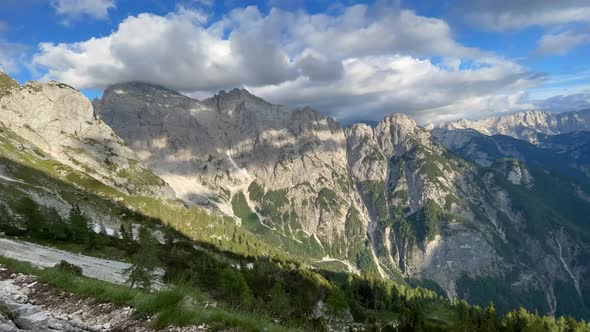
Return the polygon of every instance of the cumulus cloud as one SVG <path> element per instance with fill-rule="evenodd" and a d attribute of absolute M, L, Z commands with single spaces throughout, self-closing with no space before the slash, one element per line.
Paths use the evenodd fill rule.
<path fill-rule="evenodd" d="M 510 1 L 468 0 L 461 0 L 456 3 L 459 12 L 464 16 L 472 23 L 479 26 L 493 30 L 504 30 L 524 28 L 530 26 L 545 26 L 577 22 L 590 22 L 590 3 L 586 0 L 544 0 Z"/>
<path fill-rule="evenodd" d="M 91 17 L 97 19 L 107 19 L 109 10 L 115 8 L 115 0 L 52 0 L 51 3 L 55 9 L 57 14 L 66 17 L 66 19 L 73 19 L 85 16 Z"/>
<path fill-rule="evenodd" d="M 544 110 L 557 113 L 561 112 L 576 111 L 586 109 L 590 109 L 590 90 L 585 92 L 566 95 L 559 95 L 548 98 L 544 100 L 533 102 L 537 107 Z"/>
<path fill-rule="evenodd" d="M 309 104 L 322 110 L 330 110 L 332 115 L 345 123 L 360 120 L 379 120 L 386 115 L 393 112 L 403 112 L 414 116 L 421 123 L 465 117 L 481 116 L 495 112 L 525 109 L 532 107 L 523 102 L 525 96 L 518 91 L 531 86 L 540 79 L 514 63 L 498 61 L 494 66 L 481 66 L 466 70 L 455 70 L 442 68 L 427 60 L 422 60 L 409 56 L 394 55 L 350 59 L 343 62 L 343 74 L 341 79 L 328 84 L 324 82 L 312 82 L 305 77 L 278 85 L 250 88 L 255 93 L 274 100 L 280 100 L 288 104 L 301 106 Z"/>
<path fill-rule="evenodd" d="M 455 41 L 451 29 L 444 20 L 420 16 L 397 6 L 376 6 L 357 5 L 343 8 L 336 15 L 308 14 L 302 11 L 289 11 L 273 8 L 264 16 L 256 7 L 238 8 L 217 21 L 209 22 L 207 16 L 201 12 L 183 8 L 164 16 L 145 14 L 127 17 L 110 36 L 72 43 L 42 43 L 33 59 L 35 67 L 46 71 L 45 79 L 56 79 L 80 88 L 99 88 L 122 81 L 142 81 L 159 84 L 199 96 L 218 89 L 244 86 L 270 101 L 295 106 L 309 105 L 344 121 L 378 119 L 390 112 L 405 112 L 416 116 L 422 121 L 453 118 L 476 112 L 491 112 L 493 108 L 507 110 L 523 107 L 521 94 L 517 92 L 539 82 L 542 78 L 533 75 L 525 68 L 511 61 L 462 45 Z M 441 61 L 430 61 L 434 56 Z"/>
<path fill-rule="evenodd" d="M 537 46 L 536 53 L 543 55 L 556 54 L 566 54 L 571 49 L 582 44 L 590 43 L 590 33 L 570 30 L 559 33 L 543 35 L 539 41 Z"/>
<path fill-rule="evenodd" d="M 34 64 L 48 68 L 46 78 L 54 78 L 82 88 L 104 87 L 113 83 L 134 80 L 160 84 L 182 91 L 209 90 L 245 84 L 272 84 L 294 77 L 295 73 L 287 55 L 274 45 L 245 31 L 232 32 L 228 40 L 204 28 L 204 16 L 197 12 L 184 10 L 164 16 L 149 14 L 128 17 L 119 26 L 118 30 L 106 37 L 90 39 L 82 42 L 67 44 L 40 43 L 40 51 L 33 59 Z"/>

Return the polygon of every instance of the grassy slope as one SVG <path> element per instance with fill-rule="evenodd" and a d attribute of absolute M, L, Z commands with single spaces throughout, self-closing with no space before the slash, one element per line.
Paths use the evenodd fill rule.
<path fill-rule="evenodd" d="M 17 180 L 21 180 L 25 183 L 9 182 L 0 195 L 0 199 L 8 203 L 9 207 L 20 197 L 31 195 L 55 195 L 71 206 L 75 203 L 88 206 L 99 214 L 107 218 L 116 220 L 125 219 L 130 209 L 149 218 L 158 219 L 162 222 L 173 227 L 192 239 L 225 250 L 242 254 L 269 255 L 281 256 L 281 253 L 256 238 L 252 233 L 238 226 L 231 220 L 226 219 L 214 213 L 195 206 L 187 207 L 181 202 L 176 200 L 165 201 L 143 196 L 128 196 L 109 186 L 105 185 L 88 174 L 77 171 L 52 159 L 25 141 L 9 129 L 0 126 L 0 165 L 2 173 Z M 242 244 L 231 242 L 231 238 L 243 238 Z"/>

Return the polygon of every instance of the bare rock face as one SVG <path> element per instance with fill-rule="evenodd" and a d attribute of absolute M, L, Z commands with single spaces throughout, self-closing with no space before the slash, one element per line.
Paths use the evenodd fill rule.
<path fill-rule="evenodd" d="M 520 112 L 497 117 L 488 118 L 474 121 L 466 120 L 444 123 L 437 127 L 449 130 L 464 129 L 474 129 L 486 135 L 494 135 L 498 134 L 510 136 L 528 141 L 532 143 L 537 143 L 537 133 L 552 135 L 566 133 L 577 131 L 586 131 L 590 130 L 590 109 L 577 112 L 570 112 L 557 114 L 541 111 L 532 111 Z"/>
<path fill-rule="evenodd" d="M 548 312 L 555 311 L 554 283 L 569 279 L 573 288 L 588 270 L 579 265 L 570 269 L 571 260 L 587 249 L 587 244 L 572 239 L 572 228 L 565 232 L 574 249 L 562 250 L 569 253 L 570 263 L 563 263 L 559 256 L 559 251 L 551 234 L 561 234 L 558 226 L 549 226 L 550 234 L 534 234 L 529 231 L 537 218 L 531 216 L 536 208 L 524 208 L 523 194 L 534 196 L 544 190 L 545 174 L 538 174 L 538 181 L 528 168 L 528 164 L 552 169 L 560 151 L 574 151 L 575 159 L 564 161 L 568 166 L 583 159 L 586 154 L 582 147 L 586 136 L 575 134 L 576 144 L 568 144 L 570 138 L 549 138 L 535 132 L 541 144 L 537 146 L 508 137 L 485 136 L 474 130 L 447 130 L 440 127 L 428 132 L 403 115 L 393 115 L 386 118 L 373 129 L 364 125 L 354 125 L 346 131 L 349 168 L 369 216 L 369 237 L 380 265 L 385 271 L 398 270 L 403 276 L 435 281 L 452 298 L 469 296 L 470 291 L 465 284 L 465 279 L 508 280 L 523 292 L 542 289 L 548 299 Z M 535 257 L 544 257 L 542 263 L 536 263 Z M 564 187 L 571 194 L 575 189 Z M 575 204 L 582 205 L 578 199 Z"/>
<path fill-rule="evenodd" d="M 207 100 L 199 101 L 157 86 L 137 83 L 114 85 L 106 90 L 98 108 L 100 117 L 114 129 L 149 167 L 174 188 L 178 196 L 189 203 L 208 204 L 241 219 L 243 210 L 237 211 L 240 204 L 255 215 L 254 224 L 244 226 L 273 230 L 282 246 L 308 251 L 314 255 L 325 254 L 346 257 L 346 227 L 351 209 L 357 210 L 360 199 L 354 190 L 347 168 L 346 138 L 343 131 L 337 123 L 308 108 L 291 111 L 283 106 L 271 104 L 243 90 L 222 91 Z M 338 240 L 342 244 L 333 251 L 327 247 Z"/>
<path fill-rule="evenodd" d="M 464 273 L 475 275 L 488 274 L 501 260 L 493 246 L 481 232 L 488 232 L 487 228 L 476 229 L 467 227 L 464 218 L 474 222 L 473 213 L 462 204 L 467 198 L 479 200 L 484 189 L 471 187 L 470 182 L 476 175 L 474 166 L 447 158 L 445 149 L 431 138 L 431 133 L 417 125 L 414 120 L 403 114 L 394 114 L 382 120 L 374 130 L 365 125 L 354 125 L 347 130 L 349 166 L 371 220 L 369 234 L 379 260 L 385 270 L 399 270 L 405 277 L 416 277 L 434 280 L 446 290 L 449 296 L 454 296 L 453 283 Z"/>
<path fill-rule="evenodd" d="M 108 126 L 94 116 L 92 104 L 78 91 L 64 84 L 56 82 L 43 83 L 35 82 L 27 82 L 24 86 L 12 85 L 10 89 L 4 90 L 4 94 L 0 100 L 0 122 L 20 136 L 32 143 L 52 158 L 89 175 L 125 193 L 171 197 L 172 193 L 165 183 L 154 176 L 139 164 L 136 156 Z"/>

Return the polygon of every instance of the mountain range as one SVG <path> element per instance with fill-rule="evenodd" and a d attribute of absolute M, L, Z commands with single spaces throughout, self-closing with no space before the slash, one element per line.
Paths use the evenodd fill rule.
<path fill-rule="evenodd" d="M 90 101 L 77 90 L 59 82 L 20 84 L 0 73 L 0 207 L 14 215 L 17 198 L 25 196 L 65 216 L 75 201 L 99 229 L 116 230 L 128 209 L 159 217 L 189 236 L 227 250 L 239 250 L 237 237 L 261 253 L 288 255 L 316 267 L 357 274 L 367 274 L 429 288 L 450 299 L 463 298 L 483 306 L 492 300 L 498 309 L 506 312 L 518 306 L 548 314 L 590 318 L 590 152 L 590 110 L 557 114 L 531 110 L 477 121 L 463 120 L 422 128 L 409 116 L 394 112 L 374 126 L 358 123 L 346 127 L 310 108 L 293 109 L 267 102 L 243 89 L 221 91 L 205 101 L 191 98 L 161 86 L 138 82 L 115 84 L 106 89 L 101 99 Z M 92 197 L 80 195 L 79 188 L 92 193 Z"/>

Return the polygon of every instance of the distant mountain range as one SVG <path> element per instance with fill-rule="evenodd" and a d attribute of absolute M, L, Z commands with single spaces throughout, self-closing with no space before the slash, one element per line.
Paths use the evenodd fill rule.
<path fill-rule="evenodd" d="M 79 91 L 60 83 L 28 83 L 21 86 L 3 74 L 0 78 L 0 180 L 5 188 L 0 194 L 0 205 L 12 212 L 15 198 L 25 196 L 65 214 L 76 188 L 85 188 L 106 202 L 81 201 L 81 207 L 100 226 L 116 229 L 121 217 L 107 199 L 135 209 L 157 209 L 161 216 L 190 207 L 212 217 L 209 221 L 191 226 L 179 224 L 175 227 L 191 230 L 199 239 L 230 248 L 234 240 L 221 225 L 228 220 L 263 251 L 271 248 L 316 266 L 354 273 L 368 273 L 404 282 L 418 283 L 450 298 L 462 297 L 482 306 L 493 300 L 502 312 L 520 305 L 542 312 L 590 319 L 590 190 L 590 110 L 560 114 L 532 111 L 475 121 L 461 120 L 426 129 L 407 116 L 395 112 L 375 125 L 355 124 L 345 128 L 332 119 L 309 108 L 295 109 L 272 104 L 241 89 L 220 92 L 207 100 L 195 100 L 166 88 L 144 83 L 117 84 L 107 88 L 100 100 L 88 101 Z"/>
<path fill-rule="evenodd" d="M 554 135 L 579 131 L 586 131 L 590 130 L 590 109 L 580 111 L 561 113 L 552 113 L 541 111 L 527 111 L 509 114 L 502 116 L 473 121 L 469 120 L 463 120 L 444 123 L 435 127 L 449 130 L 464 129 L 473 129 L 487 135 L 505 135 L 524 140 L 534 143 L 538 142 L 537 134 Z"/>

